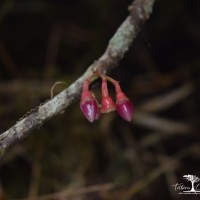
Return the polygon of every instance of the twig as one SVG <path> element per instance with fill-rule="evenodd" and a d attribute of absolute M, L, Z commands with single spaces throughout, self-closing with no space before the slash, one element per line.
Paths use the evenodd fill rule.
<path fill-rule="evenodd" d="M 194 129 L 188 124 L 183 122 L 179 122 L 176 120 L 170 120 L 165 118 L 159 117 L 153 114 L 145 112 L 136 112 L 135 115 L 134 119 L 134 123 L 140 125 L 144 127 L 149 128 L 158 132 L 160 132 L 170 134 L 185 134 Z"/>
<path fill-rule="evenodd" d="M 59 27 L 54 27 L 54 28 L 51 32 L 48 39 L 48 43 L 46 59 L 46 65 L 44 69 L 44 77 L 48 77 L 48 78 L 52 77 L 54 69 L 56 59 L 60 42 L 61 38 L 61 36 L 62 32 L 60 27 L 58 26 Z"/>
<path fill-rule="evenodd" d="M 168 93 L 161 96 L 159 96 L 148 101 L 138 108 L 144 111 L 151 112 L 156 112 L 164 110 L 170 107 L 179 101 L 189 96 L 195 89 L 195 87 L 193 83 L 186 83 L 185 85 L 181 86 L 182 87 L 176 89 L 171 92 Z"/>
<path fill-rule="evenodd" d="M 153 5 L 155 0 L 135 0 L 129 7 L 130 14 L 121 25 L 116 32 L 109 42 L 108 46 L 103 55 L 88 68 L 84 74 L 67 88 L 52 99 L 46 103 L 42 105 L 35 111 L 31 114 L 21 120 L 7 131 L 0 135 L 0 159 L 9 147 L 21 139 L 30 134 L 30 132 L 39 127 L 45 122 L 63 111 L 80 96 L 81 90 L 84 80 L 85 80 L 98 70 L 99 71 L 104 74 L 108 73 L 112 69 L 117 66 L 119 62 L 123 57 L 125 53 L 129 48 L 134 38 L 136 37 L 145 21 L 148 19 L 152 11 Z"/>
<path fill-rule="evenodd" d="M 41 174 L 41 163 L 40 161 L 43 156 L 43 153 L 40 152 L 43 152 L 42 146 L 40 144 L 38 149 L 38 145 L 35 149 L 35 154 L 32 167 L 32 173 L 31 177 L 29 190 L 28 199 L 30 199 L 34 197 L 37 197 L 39 185 L 39 182 Z"/>
<path fill-rule="evenodd" d="M 65 190 L 60 191 L 55 193 L 43 195 L 26 199 L 17 199 L 20 200 L 47 200 L 62 199 L 66 199 L 67 197 L 79 195 L 79 196 L 85 194 L 96 192 L 101 192 L 109 190 L 114 189 L 114 184 L 108 183 L 100 185 L 96 185 L 85 187 L 70 189 L 68 188 Z"/>
<path fill-rule="evenodd" d="M 28 93 L 35 93 L 36 95 L 43 94 L 43 96 L 48 95 L 49 95 L 49 89 L 50 85 L 53 85 L 53 81 L 29 80 L 30 81 L 24 80 L 14 79 L 16 80 L 10 81 L 1 81 L 0 84 L 0 93 L 2 93 L 8 95 L 15 95 L 15 93 L 20 93 L 21 91 L 25 91 Z"/>
<path fill-rule="evenodd" d="M 179 151 L 179 152 L 168 160 L 169 161 L 162 164 L 158 167 L 154 169 L 143 179 L 135 183 L 121 195 L 118 195 L 119 198 L 114 198 L 116 199 L 120 199 L 127 200 L 132 199 L 135 195 L 143 190 L 148 186 L 156 179 L 164 173 L 165 173 L 168 171 L 173 169 L 173 170 L 177 169 L 180 165 L 181 160 L 185 157 L 189 155 L 198 155 L 199 149 L 199 144 L 193 144 L 184 149 Z"/>
<path fill-rule="evenodd" d="M 20 75 L 20 74 L 15 63 L 14 62 L 14 61 L 9 53 L 2 42 L 0 40 L 0 60 L 2 61 L 3 65 L 7 70 L 8 71 L 15 77 L 18 77 L 19 79 Z"/>

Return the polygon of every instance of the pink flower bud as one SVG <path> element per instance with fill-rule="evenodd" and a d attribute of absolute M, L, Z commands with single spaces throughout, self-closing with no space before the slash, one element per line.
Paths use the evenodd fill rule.
<path fill-rule="evenodd" d="M 122 91 L 120 87 L 118 82 L 117 81 L 115 85 L 116 95 L 116 109 L 118 113 L 121 117 L 127 121 L 131 121 L 133 116 L 134 111 L 132 102 L 130 101 Z"/>
<path fill-rule="evenodd" d="M 93 121 L 98 119 L 100 115 L 98 105 L 96 99 L 92 98 L 90 99 L 88 99 L 81 101 L 80 106 L 80 108 L 86 118 L 92 123 Z"/>
<path fill-rule="evenodd" d="M 115 110 L 115 104 L 110 96 L 108 92 L 107 83 L 108 82 L 104 79 L 102 79 L 102 94 L 101 103 L 101 107 L 100 112 L 103 113 L 107 113 L 111 112 Z"/>
<path fill-rule="evenodd" d="M 80 104 L 80 108 L 86 118 L 91 122 L 98 119 L 100 115 L 99 109 L 97 101 L 90 91 L 89 90 L 89 80 L 86 80 L 83 86 L 83 90 L 82 92 Z"/>
<path fill-rule="evenodd" d="M 131 121 L 133 116 L 133 105 L 129 99 L 124 99 L 123 101 L 119 101 L 116 105 L 116 109 L 118 113 L 121 117 L 127 121 Z"/>

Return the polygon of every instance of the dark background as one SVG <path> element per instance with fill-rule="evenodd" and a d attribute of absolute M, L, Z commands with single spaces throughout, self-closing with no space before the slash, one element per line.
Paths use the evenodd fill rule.
<path fill-rule="evenodd" d="M 200 170 L 199 105 L 200 99 L 199 90 L 200 68 L 200 1 L 194 0 L 157 0 L 154 7 L 154 12 L 121 62 L 109 75 L 120 81 L 123 89 L 133 102 L 136 110 L 134 120 L 129 123 L 120 118 L 115 112 L 101 116 L 99 120 L 91 124 L 84 118 L 79 108 L 79 102 L 74 103 L 61 115 L 55 117 L 10 150 L 5 156 L 0 166 L 0 199 L 29 198 L 52 193 L 77 188 L 69 198 L 48 198 L 53 199 L 109 200 L 138 199 L 144 200 L 155 199 L 199 199 L 199 195 L 180 195 L 172 185 L 182 182 L 186 187 L 191 187 L 191 182 L 183 179 L 183 175 L 192 174 L 200 177 Z M 6 0 L 0 2 L 0 132 L 3 132 L 13 125 L 28 111 L 50 98 L 50 88 L 57 81 L 65 81 L 68 85 L 75 81 L 87 68 L 91 64 L 102 55 L 111 37 L 128 14 L 127 6 L 132 2 L 128 0 L 103 0 L 99 1 L 87 0 Z M 80 195 L 76 195 L 80 188 L 90 187 L 96 185 L 102 185 L 112 183 L 112 189 L 106 190 L 100 186 L 99 192 L 84 192 Z M 56 87 L 55 93 L 59 93 L 66 85 L 61 85 Z M 100 84 L 97 83 L 96 93 L 100 98 Z M 110 92 L 114 96 L 113 86 L 109 86 Z"/>

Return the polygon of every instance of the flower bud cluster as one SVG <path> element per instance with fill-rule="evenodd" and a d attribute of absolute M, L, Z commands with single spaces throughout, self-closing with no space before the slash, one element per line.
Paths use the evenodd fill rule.
<path fill-rule="evenodd" d="M 131 121 L 133 116 L 134 111 L 132 102 L 130 100 L 124 93 L 121 89 L 119 82 L 116 81 L 110 77 L 104 75 L 100 75 L 100 76 L 102 80 L 101 90 L 102 94 L 101 101 L 101 105 L 98 104 L 97 100 L 94 95 L 89 89 L 90 81 L 90 79 L 87 79 L 84 83 L 82 93 L 81 95 L 80 108 L 85 117 L 91 122 L 100 118 L 100 113 L 108 113 L 113 111 L 116 110 L 119 115 L 125 120 L 127 121 Z M 115 103 L 109 94 L 107 85 L 107 81 L 111 82 L 114 85 L 116 94 L 116 101 Z"/>

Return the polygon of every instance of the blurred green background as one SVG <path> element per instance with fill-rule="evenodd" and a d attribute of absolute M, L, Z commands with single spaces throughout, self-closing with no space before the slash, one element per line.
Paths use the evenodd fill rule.
<path fill-rule="evenodd" d="M 185 186 L 191 187 L 191 183 L 183 180 L 182 176 L 186 174 L 193 174 L 200 177 L 200 147 L 199 126 L 200 108 L 199 104 L 200 54 L 200 1 L 192 0 L 157 0 L 154 7 L 154 11 L 150 19 L 145 25 L 130 49 L 118 66 L 109 75 L 121 82 L 122 88 L 134 103 L 136 112 L 133 121 L 129 123 L 120 118 L 115 112 L 101 116 L 99 120 L 91 124 L 83 116 L 79 108 L 79 102 L 72 104 L 63 114 L 56 116 L 11 149 L 5 156 L 0 166 L 0 199 L 40 199 L 40 195 L 51 194 L 42 199 L 99 200 L 118 200 L 135 199 L 139 200 L 162 199 L 187 199 L 188 195 L 180 195 L 172 185 L 183 182 Z M 99 1 L 87 0 L 1 0 L 0 6 L 0 133 L 4 132 L 13 125 L 28 111 L 50 98 L 50 88 L 57 81 L 64 81 L 68 84 L 73 83 L 87 68 L 91 64 L 102 55 L 111 37 L 128 14 L 127 8 L 132 0 L 103 0 Z M 95 92 L 100 98 L 100 84 L 97 80 Z M 55 93 L 59 93 L 65 86 L 61 85 L 56 87 Z M 113 87 L 109 85 L 110 93 L 114 96 Z M 193 195 L 192 199 L 199 199 L 199 195 Z M 57 192 L 57 196 L 50 195 Z"/>

